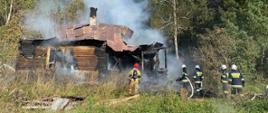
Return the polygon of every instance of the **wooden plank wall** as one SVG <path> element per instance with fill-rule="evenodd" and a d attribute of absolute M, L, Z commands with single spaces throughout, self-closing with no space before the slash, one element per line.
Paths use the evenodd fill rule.
<path fill-rule="evenodd" d="M 101 48 L 96 48 L 97 63 L 97 68 L 99 72 L 99 74 L 107 74 L 108 72 L 108 56 L 109 58 L 108 54 L 105 49 Z"/>
<path fill-rule="evenodd" d="M 77 46 L 72 48 L 72 53 L 74 57 L 74 58 L 76 61 L 78 70 L 89 71 L 96 71 L 97 69 L 97 57 L 95 53 L 95 47 L 81 46 Z"/>
<path fill-rule="evenodd" d="M 74 59 L 76 63 L 76 71 L 82 73 L 84 74 L 82 75 L 86 75 L 88 81 L 95 81 L 100 73 L 104 75 L 107 71 L 107 59 L 108 55 L 104 49 L 97 48 L 93 46 L 92 47 L 88 46 L 66 46 L 62 47 L 57 47 L 59 50 L 59 48 L 70 49 Z M 34 53 L 33 58 L 28 58 L 22 54 L 18 56 L 17 60 L 16 69 L 17 70 L 22 70 L 20 71 L 29 70 L 33 70 L 41 69 L 45 70 L 51 68 L 47 68 L 48 54 L 49 47 L 40 46 L 36 46 L 33 55 Z"/>
<path fill-rule="evenodd" d="M 36 47 L 32 46 L 24 46 L 24 51 L 21 51 L 24 53 L 20 53 L 20 54 L 17 58 L 16 66 L 16 70 L 28 70 L 43 69 L 45 66 L 45 61 L 47 48 L 39 46 Z"/>

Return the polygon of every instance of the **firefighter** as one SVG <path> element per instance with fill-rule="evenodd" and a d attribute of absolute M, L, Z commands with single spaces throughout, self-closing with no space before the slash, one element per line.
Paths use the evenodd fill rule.
<path fill-rule="evenodd" d="M 227 97 L 228 96 L 229 90 L 228 80 L 229 74 L 227 70 L 227 66 L 226 65 L 222 65 L 221 68 L 221 80 L 224 96 Z"/>
<path fill-rule="evenodd" d="M 175 80 L 181 82 L 181 87 L 179 93 L 180 91 L 180 96 L 184 99 L 186 99 L 187 96 L 189 91 L 188 89 L 189 83 L 190 82 L 188 78 L 187 80 L 188 72 L 187 74 L 187 69 L 185 64 L 183 64 L 182 67 L 182 73 L 181 77 L 180 77 L 177 79 Z"/>
<path fill-rule="evenodd" d="M 129 72 L 129 87 L 128 91 L 130 92 L 127 92 L 131 95 L 134 95 L 138 93 L 139 85 L 141 78 L 141 73 L 139 69 L 139 65 L 140 64 L 136 63 L 133 65 L 133 69 Z"/>
<path fill-rule="evenodd" d="M 200 96 L 201 95 L 202 87 L 202 82 L 204 78 L 203 73 L 201 70 L 200 66 L 199 65 L 195 65 L 195 72 L 193 78 L 194 78 L 195 88 L 196 93 Z"/>
<path fill-rule="evenodd" d="M 229 74 L 229 81 L 231 84 L 231 93 L 234 94 L 240 94 L 242 92 L 242 88 L 245 86 L 245 82 L 243 76 L 237 68 L 238 67 L 234 64 L 232 65 L 231 66 L 231 70 Z"/>
<path fill-rule="evenodd" d="M 183 64 L 182 67 L 182 73 L 181 77 L 180 77 L 175 81 L 180 81 L 182 85 L 182 88 L 186 88 L 186 90 L 188 86 L 188 82 L 189 82 L 187 78 L 186 77 L 188 76 L 187 69 L 185 64 Z"/>

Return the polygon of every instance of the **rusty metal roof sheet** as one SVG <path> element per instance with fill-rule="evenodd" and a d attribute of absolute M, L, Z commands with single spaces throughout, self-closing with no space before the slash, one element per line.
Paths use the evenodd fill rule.
<path fill-rule="evenodd" d="M 107 46 L 108 46 L 117 52 L 128 51 L 133 51 L 138 48 L 134 46 L 128 46 L 128 45 L 124 43 L 123 38 L 126 37 L 130 38 L 132 36 L 133 32 L 130 28 L 123 26 L 114 25 L 104 24 L 92 25 L 86 24 L 84 25 L 80 25 L 66 26 L 58 28 L 57 31 L 59 33 L 57 37 L 64 41 L 67 40 L 75 41 L 76 40 L 84 40 L 91 39 L 105 41 L 107 42 Z"/>

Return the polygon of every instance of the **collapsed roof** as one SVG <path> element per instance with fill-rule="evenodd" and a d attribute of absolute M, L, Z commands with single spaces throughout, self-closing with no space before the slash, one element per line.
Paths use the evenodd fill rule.
<path fill-rule="evenodd" d="M 96 16 L 97 18 L 97 8 L 90 7 L 90 19 L 89 24 L 75 25 L 71 25 L 61 26 L 56 29 L 57 35 L 56 37 L 52 38 L 43 39 L 31 40 L 24 40 L 20 42 L 23 43 L 31 43 L 34 45 L 67 45 L 71 43 L 69 42 L 89 41 L 92 43 L 97 44 L 94 42 L 101 42 L 103 43 L 114 51 L 117 52 L 122 52 L 127 51 L 135 53 L 139 53 L 146 50 L 149 52 L 151 52 L 155 53 L 160 50 L 163 46 L 163 44 L 159 43 L 154 43 L 150 45 L 146 45 L 132 46 L 129 45 L 124 42 L 124 38 L 129 38 L 133 35 L 133 31 L 129 28 L 125 26 L 106 24 L 101 23 L 97 23 Z"/>
<path fill-rule="evenodd" d="M 132 46 L 128 46 L 122 39 L 126 37 L 129 38 L 132 36 L 133 32 L 130 28 L 123 26 L 116 25 L 102 24 L 92 25 L 86 24 L 84 25 L 80 25 L 66 26 L 58 28 L 58 34 L 57 38 L 59 38 L 59 40 L 65 41 L 69 41 L 88 40 L 94 40 L 105 41 L 109 47 L 113 50 L 117 52 L 128 51 L 134 51 L 137 47 Z"/>

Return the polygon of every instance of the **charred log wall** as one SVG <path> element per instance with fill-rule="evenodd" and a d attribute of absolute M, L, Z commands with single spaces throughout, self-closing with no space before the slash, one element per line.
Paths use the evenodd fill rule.
<path fill-rule="evenodd" d="M 42 69 L 44 68 L 46 63 L 45 64 L 46 54 L 47 48 L 46 48 L 39 46 L 33 46 L 29 44 L 30 45 L 26 44 L 28 45 L 21 46 L 20 53 L 17 58 L 16 66 L 16 70 L 31 70 Z"/>
<path fill-rule="evenodd" d="M 72 57 L 74 61 L 70 64 L 75 66 L 75 70 L 85 74 L 88 78 L 90 80 L 96 79 L 98 74 L 106 74 L 108 70 L 107 67 L 108 63 L 107 60 L 108 56 L 105 50 L 105 48 L 96 47 L 92 46 L 34 46 L 29 43 L 26 46 L 24 42 L 20 49 L 20 53 L 17 58 L 16 66 L 16 70 L 19 71 L 35 71 L 39 69 L 44 70 L 51 70 L 55 69 L 56 64 L 62 64 L 59 66 L 63 66 L 69 65 L 70 61 L 67 60 L 69 60 L 66 55 L 65 56 L 67 50 L 71 50 L 71 54 L 68 54 L 68 57 Z M 55 63 L 50 63 L 53 62 Z"/>
<path fill-rule="evenodd" d="M 76 61 L 76 65 L 78 70 L 79 70 L 96 71 L 97 69 L 97 60 L 96 51 L 95 47 L 77 46 L 79 47 L 73 47 L 72 49 L 72 53 L 74 57 L 74 58 Z"/>
<path fill-rule="evenodd" d="M 108 52 L 107 54 L 105 48 L 96 48 L 96 52 L 97 60 L 98 64 L 97 62 L 97 67 L 99 74 L 104 75 L 106 75 L 108 72 Z"/>

